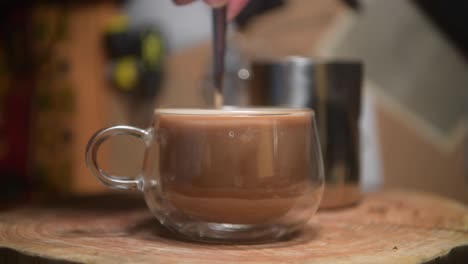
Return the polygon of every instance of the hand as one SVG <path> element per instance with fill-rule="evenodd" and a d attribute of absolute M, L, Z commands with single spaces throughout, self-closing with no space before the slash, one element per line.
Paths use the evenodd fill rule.
<path fill-rule="evenodd" d="M 229 4 L 228 8 L 227 17 L 228 20 L 231 20 L 235 18 L 247 4 L 249 0 L 204 0 L 207 4 L 213 7 L 218 7 L 228 3 Z M 194 0 L 172 0 L 178 5 L 184 5 L 196 1 Z"/>

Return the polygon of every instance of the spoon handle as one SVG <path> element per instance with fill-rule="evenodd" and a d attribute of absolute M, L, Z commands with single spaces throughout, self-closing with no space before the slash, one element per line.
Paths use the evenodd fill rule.
<path fill-rule="evenodd" d="M 223 79 L 225 63 L 226 36 L 226 30 L 227 24 L 226 20 L 227 10 L 227 4 L 222 6 L 213 8 L 212 12 L 213 34 L 213 82 L 215 91 L 215 104 L 218 108 L 222 106 L 222 101 Z"/>

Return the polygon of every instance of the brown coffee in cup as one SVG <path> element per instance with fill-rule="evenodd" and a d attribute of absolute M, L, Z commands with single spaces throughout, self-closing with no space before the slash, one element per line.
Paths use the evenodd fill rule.
<path fill-rule="evenodd" d="M 312 194 L 317 191 L 309 184 L 311 173 L 317 171 L 316 164 L 309 162 L 317 157 L 311 157 L 311 142 L 314 133 L 311 124 L 311 115 L 277 114 L 266 111 L 263 115 L 249 116 L 247 111 L 244 115 L 199 115 L 193 112 L 188 115 L 162 115 L 156 121 L 155 128 L 158 132 L 159 144 L 154 147 L 158 149 L 160 179 L 165 199 L 177 212 L 181 212 L 192 218 L 210 222 L 241 224 L 250 224 L 263 223 L 279 219 L 289 214 L 296 214 L 303 208 L 315 203 L 310 199 L 320 199 Z"/>

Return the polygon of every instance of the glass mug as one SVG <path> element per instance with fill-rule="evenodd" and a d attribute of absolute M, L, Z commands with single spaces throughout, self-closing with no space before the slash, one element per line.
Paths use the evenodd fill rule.
<path fill-rule="evenodd" d="M 323 165 L 313 111 L 308 109 L 270 108 L 201 110 L 199 109 L 155 109 L 153 124 L 146 130 L 128 126 L 115 126 L 101 130 L 90 139 L 86 151 L 86 162 L 91 172 L 108 187 L 120 189 L 136 189 L 143 192 L 148 207 L 163 226 L 190 239 L 202 241 L 239 242 L 253 242 L 275 240 L 301 229 L 318 208 L 324 187 Z M 97 151 L 104 141 L 115 135 L 130 135 L 142 140 L 146 147 L 142 171 L 135 179 L 106 174 L 97 163 Z"/>

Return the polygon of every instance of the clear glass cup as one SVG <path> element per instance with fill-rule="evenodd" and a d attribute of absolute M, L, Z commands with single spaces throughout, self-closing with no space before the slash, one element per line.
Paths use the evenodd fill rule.
<path fill-rule="evenodd" d="M 152 126 L 145 130 L 127 126 L 115 126 L 101 130 L 90 139 L 86 152 L 86 161 L 90 171 L 108 187 L 122 189 L 136 189 L 143 192 L 148 207 L 163 226 L 190 239 L 211 242 L 263 242 L 277 239 L 300 230 L 317 210 L 323 192 L 324 180 L 323 165 L 313 111 L 308 109 L 270 108 L 235 109 L 218 110 L 186 109 L 156 109 Z M 109 175 L 99 167 L 97 160 L 98 149 L 105 140 L 116 135 L 129 135 L 142 139 L 146 149 L 141 176 L 132 178 Z"/>

